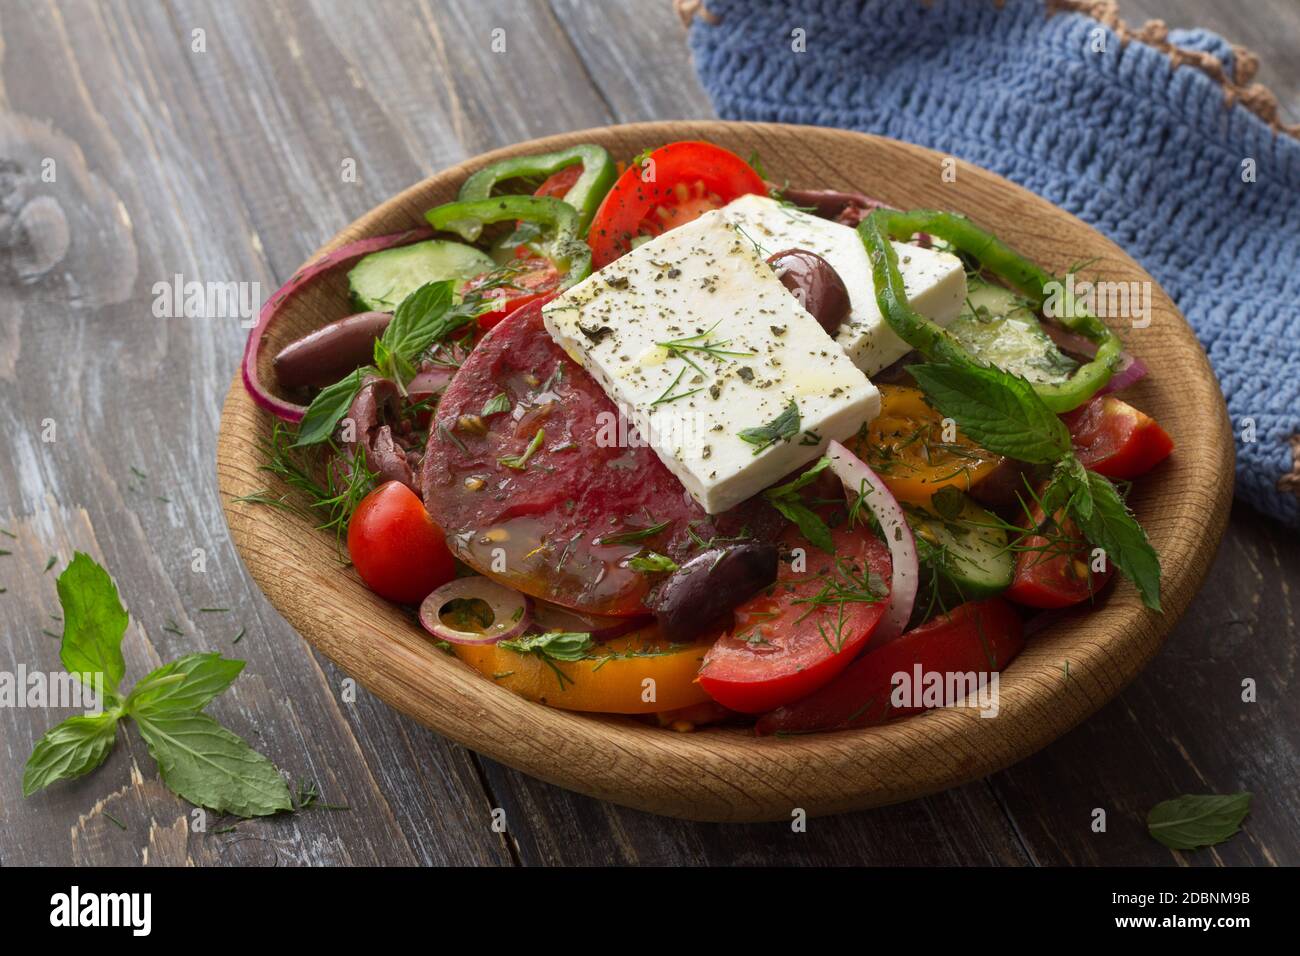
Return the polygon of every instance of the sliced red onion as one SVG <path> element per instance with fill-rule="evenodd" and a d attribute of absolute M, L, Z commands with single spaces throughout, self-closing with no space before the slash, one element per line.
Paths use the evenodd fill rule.
<path fill-rule="evenodd" d="M 469 576 L 455 579 L 432 592 L 422 603 L 419 610 L 419 618 L 425 629 L 434 636 L 454 644 L 473 645 L 484 645 L 521 636 L 532 623 L 530 601 L 526 596 L 484 577 Z M 447 604 L 456 599 L 468 600 L 479 599 L 487 604 L 493 615 L 493 623 L 484 631 L 462 631 L 444 622 L 439 614 Z"/>
<path fill-rule="evenodd" d="M 1098 346 L 1090 340 L 1083 336 L 1068 330 L 1051 322 L 1044 322 L 1040 323 L 1043 330 L 1053 341 L 1059 349 L 1074 356 L 1089 360 L 1095 357 Z"/>
<path fill-rule="evenodd" d="M 865 491 L 865 502 L 878 520 L 892 559 L 892 575 L 888 605 L 872 639 L 873 645 L 889 641 L 903 632 L 912 613 L 919 586 L 919 565 L 915 540 L 902 508 L 888 488 L 875 472 L 839 442 L 832 441 L 826 450 L 831 462 L 831 471 L 840 479 L 851 502 Z"/>
<path fill-rule="evenodd" d="M 258 371 L 258 362 L 266 334 L 271 324 L 280 314 L 287 303 L 302 289 L 319 276 L 351 263 L 367 254 L 403 245 L 430 237 L 433 233 L 429 227 L 418 227 L 404 232 L 360 240 L 347 244 L 325 255 L 299 271 L 268 299 L 261 310 L 257 323 L 251 331 L 245 350 L 242 363 L 242 377 L 246 389 L 256 404 L 285 421 L 295 423 L 301 420 L 306 410 L 304 406 L 279 398 L 270 392 L 261 381 Z"/>
<path fill-rule="evenodd" d="M 1121 352 L 1119 358 L 1119 364 L 1106 386 L 1099 390 L 1098 394 L 1103 395 L 1122 390 L 1136 383 L 1148 374 L 1149 369 L 1141 359 L 1126 352 Z"/>
<path fill-rule="evenodd" d="M 652 620 L 647 617 L 618 617 L 598 615 L 581 612 L 546 602 L 535 601 L 533 617 L 534 621 L 545 633 L 554 631 L 588 633 L 597 641 L 606 641 L 645 626 Z"/>

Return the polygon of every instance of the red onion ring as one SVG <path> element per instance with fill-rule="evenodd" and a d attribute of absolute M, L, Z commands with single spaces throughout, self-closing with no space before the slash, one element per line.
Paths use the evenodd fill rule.
<path fill-rule="evenodd" d="M 831 462 L 830 469 L 842 482 L 850 502 L 856 501 L 862 490 L 866 490 L 865 501 L 879 522 L 892 559 L 892 574 L 889 601 L 884 614 L 871 639 L 873 645 L 886 642 L 903 633 L 912 613 L 919 587 L 919 561 L 914 536 L 901 507 L 889 489 L 874 471 L 839 442 L 833 440 L 826 450 Z"/>
<path fill-rule="evenodd" d="M 301 421 L 307 407 L 278 398 L 262 384 L 258 371 L 258 362 L 267 330 L 295 294 L 319 276 L 341 266 L 347 265 L 367 254 L 407 244 L 432 236 L 434 231 L 427 227 L 417 227 L 404 232 L 359 240 L 345 245 L 327 254 L 300 270 L 268 299 L 259 313 L 258 321 L 250 333 L 242 359 L 242 377 L 245 388 L 255 403 L 285 421 L 295 423 Z"/>
<path fill-rule="evenodd" d="M 435 590 L 424 599 L 419 610 L 419 618 L 422 625 L 430 634 L 454 644 L 471 645 L 485 645 L 517 637 L 523 634 L 531 624 L 531 603 L 528 597 L 484 577 L 470 576 L 454 579 Z M 457 599 L 485 601 L 493 613 L 493 623 L 484 631 L 461 631 L 447 624 L 441 619 L 440 612 L 448 603 Z"/>
<path fill-rule="evenodd" d="M 1096 394 L 1102 395 L 1121 390 L 1130 386 L 1143 378 L 1149 373 L 1149 369 L 1141 359 L 1123 350 L 1118 357 L 1118 364 L 1106 386 L 1102 387 Z M 1045 321 L 1041 326 L 1061 351 L 1089 360 L 1094 359 L 1097 351 L 1097 345 L 1080 335 L 1061 328 Z"/>

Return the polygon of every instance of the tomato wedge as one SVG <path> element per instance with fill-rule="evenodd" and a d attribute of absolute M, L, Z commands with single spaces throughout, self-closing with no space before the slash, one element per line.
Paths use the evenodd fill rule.
<path fill-rule="evenodd" d="M 484 290 L 482 294 L 484 298 L 494 300 L 492 308 L 478 317 L 479 327 L 484 330 L 492 328 L 517 309 L 536 300 L 550 295 L 558 289 L 565 276 L 552 261 L 544 257 L 526 254 L 514 260 L 516 272 L 510 279 L 509 283 Z M 480 288 L 489 277 L 495 278 L 495 274 L 490 272 L 467 280 L 462 289 L 462 294 Z"/>
<path fill-rule="evenodd" d="M 1174 446 L 1171 437 L 1149 416 L 1114 396 L 1108 395 L 1095 398 L 1082 407 L 1061 417 L 1070 431 L 1076 457 L 1088 468 L 1110 478 L 1125 480 L 1139 477 L 1169 456 Z"/>
<path fill-rule="evenodd" d="M 1089 599 L 1103 588 L 1113 573 L 1113 567 L 1107 559 L 1101 572 L 1094 569 L 1091 549 L 1073 521 L 1058 513 L 1051 522 L 1044 522 L 1044 511 L 1035 502 L 1030 511 L 1031 527 L 1037 530 L 1021 537 L 1017 543 L 1018 551 L 1013 583 L 1005 593 L 1008 598 L 1022 605 L 1045 609 L 1066 607 Z"/>
<path fill-rule="evenodd" d="M 683 141 L 661 146 L 623 172 L 595 214 L 588 235 L 593 254 L 593 269 L 599 269 L 629 251 L 637 236 L 656 236 L 676 226 L 682 225 L 745 194 L 766 194 L 767 188 L 761 176 L 747 163 L 734 153 L 709 143 L 696 141 Z"/>
<path fill-rule="evenodd" d="M 994 471 L 1003 459 L 981 448 L 956 431 L 947 435 L 943 415 L 926 403 L 922 390 L 912 387 L 884 384 L 879 386 L 882 398 L 881 412 L 869 425 L 866 435 L 846 444 L 880 477 L 898 499 L 915 504 L 927 504 L 938 489 L 951 485 L 964 492 Z"/>
<path fill-rule="evenodd" d="M 460 659 L 505 688 L 528 699 L 566 710 L 628 714 L 644 714 L 678 710 L 708 702 L 708 696 L 694 680 L 709 645 L 707 641 L 684 645 L 668 643 L 653 625 L 595 646 L 588 657 L 579 661 L 556 661 L 494 645 L 454 645 L 454 651 Z"/>
<path fill-rule="evenodd" d="M 544 180 L 534 193 L 535 196 L 550 197 L 563 199 L 581 176 L 585 167 L 579 163 L 564 167 L 551 175 Z"/>
<path fill-rule="evenodd" d="M 866 644 L 884 613 L 892 571 L 889 549 L 867 530 L 842 527 L 833 530 L 834 556 L 815 548 L 791 525 L 782 539 L 783 550 L 801 549 L 804 563 L 782 563 L 775 585 L 735 609 L 733 627 L 710 648 L 700 673 L 700 684 L 720 705 L 744 713 L 761 713 L 807 695 L 839 674 Z"/>
<path fill-rule="evenodd" d="M 757 734 L 802 733 L 867 726 L 926 709 L 921 706 L 895 707 L 891 699 L 896 674 L 913 675 L 915 666 L 919 664 L 923 674 L 985 675 L 1002 670 L 1023 647 L 1023 624 L 1017 612 L 999 597 L 983 601 L 965 603 L 853 662 L 839 677 L 809 697 L 761 716 L 755 727 Z"/>

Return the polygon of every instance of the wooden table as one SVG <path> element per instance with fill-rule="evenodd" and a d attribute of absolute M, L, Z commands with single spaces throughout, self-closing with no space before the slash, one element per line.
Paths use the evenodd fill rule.
<path fill-rule="evenodd" d="M 213 649 L 249 660 L 245 675 L 211 710 L 296 779 L 316 783 L 325 801 L 346 806 L 195 832 L 191 808 L 166 791 L 134 730 L 97 773 L 24 801 L 18 781 L 31 745 L 58 715 L 20 708 L 0 713 L 0 864 L 518 864 L 631 862 L 661 864 L 1300 864 L 1296 652 L 1300 552 L 1294 537 L 1240 505 L 1205 588 L 1160 655 L 1137 682 L 1083 726 L 1020 766 L 955 791 L 883 810 L 811 821 L 805 834 L 783 825 L 695 825 L 621 809 L 542 784 L 440 739 L 365 694 L 345 700 L 344 677 L 300 640 L 252 586 L 231 546 L 217 501 L 213 459 L 220 403 L 247 334 L 239 319 L 155 317 L 156 282 L 259 282 L 267 294 L 336 229 L 403 187 L 466 156 L 535 135 L 624 121 L 713 115 L 689 67 L 681 30 L 665 2 L 581 2 L 190 0 L 112 2 L 0 1 L 0 418 L 9 453 L 0 459 L 0 526 L 17 536 L 0 542 L 1 670 L 57 668 L 56 573 L 76 549 L 88 552 L 114 573 L 133 618 L 125 643 L 129 681 L 178 654 Z M 1300 112 L 1300 66 L 1289 54 L 1300 40 L 1300 19 L 1286 0 L 1237 5 L 1146 0 L 1125 5 L 1130 21 L 1163 13 L 1177 25 L 1202 24 L 1257 49 L 1292 122 Z M 1180 793 L 1245 790 L 1257 795 L 1243 834 L 1215 850 L 1174 854 L 1148 838 L 1142 820 L 1151 804 Z M 491 52 L 492 29 L 504 27 L 507 53 Z M 1243 679 L 1257 682 L 1258 703 L 1241 702 Z M 1095 807 L 1107 810 L 1106 833 L 1090 829 Z M 493 808 L 505 809 L 506 833 L 492 830 Z"/>

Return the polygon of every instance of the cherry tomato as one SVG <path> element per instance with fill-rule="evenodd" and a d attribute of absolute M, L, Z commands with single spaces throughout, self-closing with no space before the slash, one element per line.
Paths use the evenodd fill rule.
<path fill-rule="evenodd" d="M 744 713 L 760 713 L 805 696 L 838 675 L 866 644 L 884 613 L 892 567 L 888 548 L 867 530 L 841 526 L 833 530 L 834 556 L 814 547 L 791 525 L 782 541 L 783 550 L 801 549 L 803 564 L 782 563 L 775 585 L 735 609 L 733 627 L 710 648 L 700 672 L 700 684 L 720 705 Z"/>
<path fill-rule="evenodd" d="M 478 319 L 479 328 L 486 330 L 492 328 L 517 309 L 542 297 L 551 295 L 556 291 L 565 275 L 547 258 L 529 254 L 520 246 L 521 257 L 516 258 L 514 264 L 518 271 L 510 278 L 509 284 L 485 290 L 483 294 L 484 298 L 495 300 L 492 309 L 480 315 Z M 469 292 L 481 286 L 490 272 L 467 280 L 461 292 Z"/>
<path fill-rule="evenodd" d="M 853 662 L 841 675 L 811 696 L 761 716 L 755 728 L 760 736 L 779 732 L 800 733 L 866 726 L 926 709 L 922 707 L 895 707 L 891 699 L 895 674 L 913 675 L 915 666 L 919 664 L 923 674 L 984 674 L 1002 670 L 1023 647 L 1023 624 L 1016 610 L 998 597 L 978 602 L 969 602 L 935 618 Z"/>
<path fill-rule="evenodd" d="M 991 473 L 1003 459 L 981 448 L 956 431 L 946 435 L 944 417 L 926 402 L 920 388 L 883 384 L 879 387 L 882 398 L 881 413 L 870 423 L 864 442 L 859 438 L 849 445 L 874 470 L 899 500 L 916 504 L 927 504 L 938 489 L 952 485 L 964 492 Z"/>
<path fill-rule="evenodd" d="M 582 174 L 584 166 L 580 163 L 562 168 L 545 179 L 535 192 L 535 196 L 556 198 L 563 199 L 567 194 Z"/>
<path fill-rule="evenodd" d="M 763 179 L 742 159 L 729 151 L 705 142 L 683 141 L 670 144 L 650 152 L 644 161 L 633 165 L 623 172 L 596 212 L 587 238 L 593 252 L 593 268 L 599 269 L 630 250 L 635 236 L 656 236 L 674 227 L 691 221 L 708 211 L 719 208 L 742 195 L 768 192 Z"/>
<path fill-rule="evenodd" d="M 348 549 L 353 564 L 365 584 L 381 597 L 400 603 L 417 604 L 432 591 L 452 578 L 455 573 L 454 561 L 445 543 L 443 532 L 431 519 L 419 497 L 401 482 L 389 481 L 373 491 L 362 500 L 351 518 L 348 529 Z"/>
<path fill-rule="evenodd" d="M 1102 572 L 1094 571 L 1091 549 L 1074 522 L 1058 513 L 1051 522 L 1044 522 L 1044 512 L 1035 503 L 1030 512 L 1031 526 L 1035 531 L 1022 536 L 1017 543 L 1018 551 L 1013 583 L 1005 593 L 1008 598 L 1024 605 L 1037 608 L 1061 608 L 1087 600 L 1103 588 L 1114 572 L 1109 560 L 1105 560 Z"/>
<path fill-rule="evenodd" d="M 1172 439 L 1152 418 L 1114 396 L 1107 395 L 1096 398 L 1062 417 L 1070 432 L 1076 456 L 1088 468 L 1113 479 L 1133 479 L 1145 473 L 1169 456 L 1174 447 Z"/>

